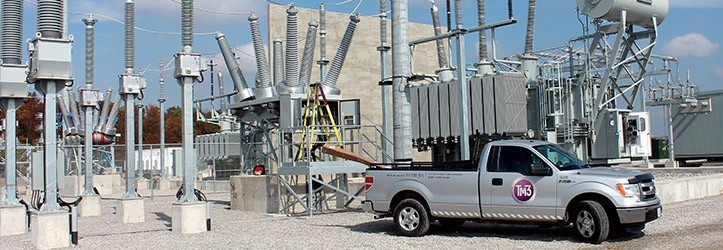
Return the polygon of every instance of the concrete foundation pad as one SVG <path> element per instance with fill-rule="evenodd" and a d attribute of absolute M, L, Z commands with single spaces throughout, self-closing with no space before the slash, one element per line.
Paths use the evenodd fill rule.
<path fill-rule="evenodd" d="M 230 201 L 232 210 L 236 210 L 266 213 L 278 213 L 279 207 L 279 202 L 278 181 L 277 177 L 272 175 L 258 176 L 241 175 L 239 176 L 231 176 L 230 182 L 231 188 L 231 197 Z"/>
<path fill-rule="evenodd" d="M 144 214 L 145 216 L 144 205 L 144 200 L 141 198 L 124 198 L 119 200 L 116 208 L 116 212 L 118 215 L 119 222 L 124 223 L 140 223 L 145 221 Z"/>
<path fill-rule="evenodd" d="M 101 215 L 101 197 L 98 195 L 84 195 L 79 205 L 79 217 L 86 217 L 97 216 Z"/>
<path fill-rule="evenodd" d="M 48 249 L 69 247 L 70 243 L 70 238 L 69 219 L 68 212 L 63 210 L 58 211 L 44 212 L 33 212 L 31 216 L 31 241 L 33 246 L 38 249 Z"/>
<path fill-rule="evenodd" d="M 170 180 L 165 180 L 161 179 L 156 182 L 156 189 L 159 190 L 170 190 L 171 188 L 171 184 Z"/>
<path fill-rule="evenodd" d="M 174 203 L 172 210 L 172 231 L 177 233 L 186 234 L 202 233 L 207 231 L 206 223 L 207 213 L 207 205 L 203 202 L 186 202 L 182 203 Z"/>
<path fill-rule="evenodd" d="M 23 234 L 27 232 L 27 219 L 26 210 L 24 206 L 20 205 L 14 205 L 10 206 L 0 206 L 0 236 L 15 235 Z"/>

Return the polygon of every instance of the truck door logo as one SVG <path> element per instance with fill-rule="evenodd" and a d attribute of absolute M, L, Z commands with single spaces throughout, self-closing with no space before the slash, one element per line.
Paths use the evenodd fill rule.
<path fill-rule="evenodd" d="M 531 202 L 534 198 L 535 192 L 535 188 L 533 184 L 529 180 L 521 178 L 514 182 L 513 187 L 513 197 L 519 202 Z"/>

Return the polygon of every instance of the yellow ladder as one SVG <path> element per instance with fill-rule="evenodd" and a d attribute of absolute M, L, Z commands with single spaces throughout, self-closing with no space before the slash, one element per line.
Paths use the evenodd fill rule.
<path fill-rule="evenodd" d="M 303 118 L 303 137 L 296 157 L 296 161 L 300 161 L 304 155 L 305 149 L 307 145 L 307 140 L 313 140 L 315 133 L 315 128 L 318 124 L 322 129 L 325 135 L 329 135 L 333 131 L 336 141 L 339 146 L 343 146 L 340 133 L 330 109 L 326 96 L 320 83 L 310 84 L 307 94 L 307 100 Z"/>

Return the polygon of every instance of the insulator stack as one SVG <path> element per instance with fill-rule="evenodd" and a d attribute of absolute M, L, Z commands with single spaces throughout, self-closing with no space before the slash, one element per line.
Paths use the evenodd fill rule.
<path fill-rule="evenodd" d="M 267 54 L 264 48 L 258 21 L 258 16 L 252 14 L 247 18 L 250 22 L 253 43 L 256 60 L 258 75 L 259 73 L 259 84 L 255 87 L 260 88 L 268 88 L 273 87 L 271 80 L 269 71 L 270 71 Z"/>
<path fill-rule="evenodd" d="M 22 52 L 22 27 L 23 17 L 22 12 L 23 4 L 23 0 L 4 0 L 2 3 L 2 61 L 6 64 L 21 64 Z"/>
<path fill-rule="evenodd" d="M 438 64 L 439 68 L 449 68 L 449 63 L 447 57 L 444 43 L 444 39 L 436 39 L 436 45 L 438 57 Z M 435 35 L 442 35 L 442 30 L 439 15 L 438 7 L 433 5 L 431 9 L 434 31 Z"/>
<path fill-rule="evenodd" d="M 292 4 L 287 11 L 287 19 L 286 42 L 286 76 L 287 86 L 291 87 L 295 87 L 299 85 L 299 68 L 298 61 L 299 63 L 298 55 L 299 57 L 298 42 L 298 11 Z"/>
<path fill-rule="evenodd" d="M 315 50 L 316 42 L 316 36 L 318 25 L 315 21 L 311 21 L 308 25 L 309 25 L 307 32 L 304 50 L 302 57 L 302 61 L 299 79 L 303 85 L 310 84 L 311 79 L 312 67 L 314 63 L 313 60 Z"/>
<path fill-rule="evenodd" d="M 283 44 L 282 40 L 277 39 L 273 41 L 273 49 L 274 53 L 273 55 L 274 79 L 274 84 L 278 86 L 284 79 L 284 74 L 285 76 L 284 69 Z"/>
<path fill-rule="evenodd" d="M 62 38 L 63 26 L 63 7 L 64 1 L 60 0 L 39 0 L 37 10 L 37 30 L 43 37 L 48 38 L 54 38 L 58 39 Z"/>
<path fill-rule="evenodd" d="M 228 70 L 238 92 L 236 96 L 236 101 L 242 101 L 250 99 L 254 97 L 254 95 L 249 88 L 246 80 L 243 75 L 239 65 L 231 48 L 224 34 L 220 33 L 217 33 L 216 38 L 223 57 L 227 66 Z"/>
<path fill-rule="evenodd" d="M 489 56 L 488 57 L 487 38 L 487 32 L 485 31 L 478 32 L 479 38 L 479 48 L 478 46 L 479 53 L 479 57 L 480 61 L 488 60 Z M 486 13 L 485 0 L 478 0 L 478 26 L 482 26 L 486 24 Z"/>
<path fill-rule="evenodd" d="M 125 68 L 132 71 L 134 67 L 135 59 L 134 54 L 135 46 L 134 31 L 135 23 L 134 25 L 135 15 L 135 6 L 133 0 L 128 0 L 125 4 Z"/>
<path fill-rule="evenodd" d="M 94 78 L 94 29 L 93 27 L 98 20 L 91 18 L 84 18 L 83 21 L 86 25 L 86 30 L 85 28 L 86 36 L 86 51 L 85 58 L 86 74 L 85 76 L 86 80 L 86 84 L 89 86 L 93 84 Z"/>
<path fill-rule="evenodd" d="M 350 21 L 343 37 L 339 48 L 332 62 L 328 73 L 324 82 L 325 92 L 332 94 L 339 94 L 340 92 L 336 87 L 336 83 L 341 72 L 342 67 L 347 54 L 350 47 L 351 43 L 356 27 L 360 20 L 358 14 L 350 15 Z"/>
<path fill-rule="evenodd" d="M 192 47 L 193 43 L 193 0 L 183 0 L 182 3 L 182 45 L 185 47 Z"/>
<path fill-rule="evenodd" d="M 533 50 L 534 34 L 535 18 L 536 0 L 529 0 L 528 17 L 527 28 L 526 32 L 525 47 L 524 53 L 530 55 L 528 54 L 532 54 Z"/>

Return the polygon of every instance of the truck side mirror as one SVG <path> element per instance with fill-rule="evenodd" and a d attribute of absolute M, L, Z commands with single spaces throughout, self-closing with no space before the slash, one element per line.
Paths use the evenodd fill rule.
<path fill-rule="evenodd" d="M 552 172 L 551 168 L 542 163 L 534 163 L 530 165 L 529 174 L 529 175 L 534 176 L 551 176 Z"/>

